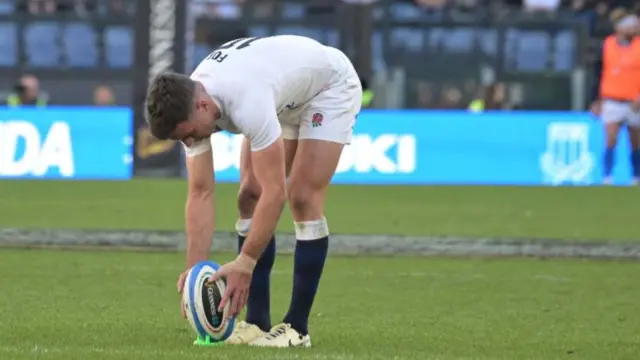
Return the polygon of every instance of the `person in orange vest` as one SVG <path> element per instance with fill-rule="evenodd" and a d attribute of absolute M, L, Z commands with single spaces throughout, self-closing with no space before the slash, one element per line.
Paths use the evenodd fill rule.
<path fill-rule="evenodd" d="M 633 171 L 633 183 L 637 185 L 640 181 L 640 37 L 638 37 L 640 26 L 640 21 L 636 15 L 626 15 L 615 22 L 615 33 L 609 36 L 604 40 L 602 52 L 602 61 L 596 64 L 598 74 L 597 95 L 592 103 L 591 110 L 604 123 L 606 134 L 606 146 L 603 160 L 604 184 L 612 184 L 612 173 L 615 162 L 614 150 L 617 144 L 619 131 L 623 125 L 627 126 L 631 148 L 630 159 Z"/>

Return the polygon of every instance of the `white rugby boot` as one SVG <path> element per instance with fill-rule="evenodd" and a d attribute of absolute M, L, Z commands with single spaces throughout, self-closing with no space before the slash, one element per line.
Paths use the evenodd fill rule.
<path fill-rule="evenodd" d="M 273 327 L 269 333 L 249 343 L 250 346 L 279 348 L 296 347 L 304 347 L 306 348 L 311 347 L 310 335 L 302 335 L 292 328 L 290 324 L 281 324 Z"/>
<path fill-rule="evenodd" d="M 245 321 L 240 321 L 235 327 L 233 332 L 230 337 L 225 340 L 225 344 L 234 345 L 239 345 L 248 344 L 254 340 L 264 337 L 267 333 L 261 330 L 258 326 L 248 323 Z"/>

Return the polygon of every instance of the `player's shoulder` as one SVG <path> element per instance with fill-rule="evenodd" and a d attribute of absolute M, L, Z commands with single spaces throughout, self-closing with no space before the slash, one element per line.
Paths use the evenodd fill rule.
<path fill-rule="evenodd" d="M 203 69 L 196 69 L 190 77 L 193 80 L 201 83 L 209 95 L 225 98 L 235 95 L 240 92 L 250 79 L 245 76 L 242 72 L 238 72 L 220 71 L 220 69 L 215 69 L 209 70 L 205 68 Z"/>

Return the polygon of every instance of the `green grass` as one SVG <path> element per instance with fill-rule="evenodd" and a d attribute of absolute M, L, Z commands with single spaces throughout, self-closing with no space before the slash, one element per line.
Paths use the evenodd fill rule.
<path fill-rule="evenodd" d="M 230 347 L 203 349 L 191 346 L 195 334 L 179 314 L 179 298 L 173 286 L 184 264 L 183 253 L 162 253 L 0 249 L 0 359 L 48 359 L 52 360 L 121 359 L 317 359 L 418 359 L 422 360 L 637 359 L 640 352 L 640 322 L 637 318 L 640 263 L 514 259 L 473 260 L 469 259 L 330 257 L 310 322 L 314 349 L 271 350 Z M 327 204 L 327 215 L 333 233 L 370 233 L 640 241 L 638 188 L 407 187 L 332 186 Z M 137 180 L 129 182 L 68 182 L 0 181 L 0 227 L 182 230 L 185 181 L 169 180 Z M 272 278 L 273 318 L 278 321 L 287 309 L 291 290 L 291 256 L 279 256 Z M 231 231 L 236 218 L 236 185 L 222 184 L 217 187 L 218 228 Z M 291 232 L 291 218 L 286 210 L 279 231 Z M 213 254 L 218 263 L 231 259 L 229 254 Z"/>
<path fill-rule="evenodd" d="M 147 253 L 1 249 L 0 254 L 0 310 L 0 359 L 42 359 L 57 360 L 118 359 L 154 360 L 171 359 L 405 359 L 436 360 L 470 359 L 497 360 L 552 359 L 636 360 L 640 351 L 640 322 L 637 318 L 640 289 L 637 285 L 640 264 L 584 261 L 492 260 L 468 260 L 401 258 L 330 258 L 311 320 L 312 349 L 273 350 L 232 347 L 205 349 L 192 347 L 194 333 L 179 315 L 179 299 L 173 284 L 183 264 L 182 255 L 173 253 Z M 288 306 L 291 283 L 291 256 L 279 256 L 272 279 L 273 318 L 279 321 Z M 218 262 L 229 260 L 228 256 L 217 254 Z"/>
<path fill-rule="evenodd" d="M 589 187 L 585 188 L 515 187 L 343 186 L 332 186 L 329 193 L 326 213 L 333 233 L 370 233 L 422 235 L 489 236 L 599 240 L 621 240 L 640 241 L 640 226 L 635 226 L 640 208 L 640 188 Z M 1 181 L 0 189 L 0 227 L 45 228 L 126 229 L 183 230 L 183 214 L 186 184 L 183 180 L 135 180 L 127 182 L 79 182 Z M 218 184 L 217 189 L 218 228 L 222 230 L 232 231 L 237 215 L 236 204 L 237 184 Z M 292 232 L 291 217 L 286 209 L 279 226 L 279 231 Z"/>

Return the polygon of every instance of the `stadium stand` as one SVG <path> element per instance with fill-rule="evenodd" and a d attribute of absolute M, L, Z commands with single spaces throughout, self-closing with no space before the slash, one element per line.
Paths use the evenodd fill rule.
<path fill-rule="evenodd" d="M 572 29 L 545 30 L 507 27 L 500 33 L 487 20 L 519 18 L 530 20 L 550 19 L 569 22 L 575 21 L 587 24 L 592 40 L 590 44 L 591 53 L 598 53 L 598 40 L 610 31 L 609 13 L 620 6 L 633 7 L 632 1 L 595 1 L 585 0 L 559 1 L 557 7 L 536 8 L 536 0 L 521 1 L 463 0 L 400 0 L 396 1 L 379 1 L 373 12 L 373 19 L 383 27 L 374 29 L 372 40 L 372 64 L 374 72 L 384 70 L 393 62 L 389 55 L 408 57 L 435 54 L 446 56 L 472 56 L 478 53 L 489 59 L 499 59 L 507 70 L 524 73 L 551 72 L 568 72 L 581 61 L 580 40 Z M 134 32 L 129 25 L 96 26 L 91 20 L 82 20 L 87 14 L 110 17 L 134 13 L 136 1 L 119 0 L 0 0 L 0 53 L 0 68 L 23 64 L 35 68 L 53 68 L 88 69 L 103 66 L 119 69 L 132 68 L 134 59 Z M 311 37 L 331 45 L 338 45 L 340 38 L 339 32 L 332 26 L 321 27 L 289 24 L 287 21 L 331 19 L 336 4 L 329 1 L 314 6 L 297 1 L 264 1 L 252 6 L 251 19 L 266 19 L 276 15 L 285 22 L 274 27 L 260 22 L 226 32 L 210 29 L 217 19 L 245 21 L 247 17 L 243 12 L 243 1 L 207 0 L 190 0 L 195 18 L 208 20 L 197 22 L 192 67 L 217 44 L 235 35 L 260 36 L 275 34 L 298 34 Z M 29 14 L 28 21 L 17 23 L 8 19 L 19 14 Z M 73 14 L 72 21 L 49 17 L 53 13 Z M 422 22 L 425 26 L 401 25 Z M 394 23 L 390 30 L 384 30 L 384 25 Z"/>

